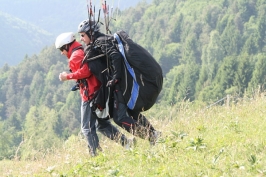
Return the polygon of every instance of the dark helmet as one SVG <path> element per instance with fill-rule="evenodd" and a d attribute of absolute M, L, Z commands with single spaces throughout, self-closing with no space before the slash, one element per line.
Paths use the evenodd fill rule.
<path fill-rule="evenodd" d="M 87 19 L 87 20 L 82 21 L 79 25 L 78 28 L 78 33 L 85 32 L 88 36 L 93 35 L 96 33 L 94 32 L 98 32 L 100 31 L 100 27 L 98 23 L 95 23 L 95 21 Z"/>

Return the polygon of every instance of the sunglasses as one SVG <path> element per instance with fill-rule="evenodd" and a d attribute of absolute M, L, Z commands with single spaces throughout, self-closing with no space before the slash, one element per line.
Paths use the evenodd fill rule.
<path fill-rule="evenodd" d="M 64 47 L 66 47 L 64 44 L 61 48 L 58 49 L 62 52 L 67 49 Z"/>
<path fill-rule="evenodd" d="M 60 48 L 60 51 L 63 52 L 65 50 L 64 46 Z"/>

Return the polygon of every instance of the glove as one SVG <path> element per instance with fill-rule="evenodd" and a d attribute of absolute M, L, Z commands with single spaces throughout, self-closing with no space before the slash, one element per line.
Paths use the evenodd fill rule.
<path fill-rule="evenodd" d="M 117 83 L 118 83 L 119 80 L 117 79 L 113 79 L 108 81 L 106 86 L 108 87 L 112 87 L 113 86 Z"/>

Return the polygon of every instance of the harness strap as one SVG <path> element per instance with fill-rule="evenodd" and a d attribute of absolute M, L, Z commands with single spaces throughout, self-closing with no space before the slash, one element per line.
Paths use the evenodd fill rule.
<path fill-rule="evenodd" d="M 74 51 L 81 49 L 83 50 L 83 47 L 82 46 L 78 46 L 78 47 L 73 48 L 71 53 L 72 55 Z"/>

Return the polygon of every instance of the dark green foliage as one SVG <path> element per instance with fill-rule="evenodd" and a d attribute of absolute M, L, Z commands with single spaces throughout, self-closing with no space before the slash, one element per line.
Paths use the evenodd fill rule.
<path fill-rule="evenodd" d="M 237 88 L 237 94 L 241 96 L 244 94 L 247 88 L 252 76 L 253 66 L 252 67 L 251 62 L 247 54 L 242 54 L 244 55 L 240 55 L 237 59 L 237 68 L 236 75 L 234 81 L 234 86 L 238 87 Z"/>
<path fill-rule="evenodd" d="M 260 51 L 266 51 L 264 50 L 263 49 L 265 45 L 265 42 L 266 38 L 265 40 L 266 34 L 265 35 L 266 29 L 266 21 L 265 17 L 266 13 L 265 11 L 266 9 L 266 5 L 264 5 L 264 9 L 262 10 L 262 14 L 259 15 L 263 15 L 258 18 L 258 28 L 257 26 L 258 34 L 258 41 L 260 49 Z M 262 8 L 261 6 L 260 8 Z"/>
<path fill-rule="evenodd" d="M 255 66 L 252 76 L 251 80 L 248 84 L 248 89 L 250 93 L 253 93 L 259 91 L 263 91 L 265 87 L 266 77 L 266 56 L 263 54 L 261 54 L 257 56 L 256 61 L 257 59 Z"/>
<path fill-rule="evenodd" d="M 172 69 L 174 66 L 179 64 L 179 60 L 181 57 L 181 48 L 182 46 L 178 43 L 169 43 L 171 44 L 167 44 L 163 49 L 164 50 L 161 55 L 159 59 L 161 67 L 164 72 L 164 74 L 168 73 L 170 69 Z"/>
<path fill-rule="evenodd" d="M 225 91 L 224 92 L 224 94 L 226 90 L 231 88 L 233 85 L 234 87 L 233 83 L 236 73 L 237 62 L 236 58 L 238 58 L 235 56 L 230 56 L 232 57 L 228 57 L 224 58 L 224 61 L 218 70 L 217 73 L 216 77 L 214 82 L 218 91 L 216 95 L 217 95 L 221 94 L 221 90 Z"/>

